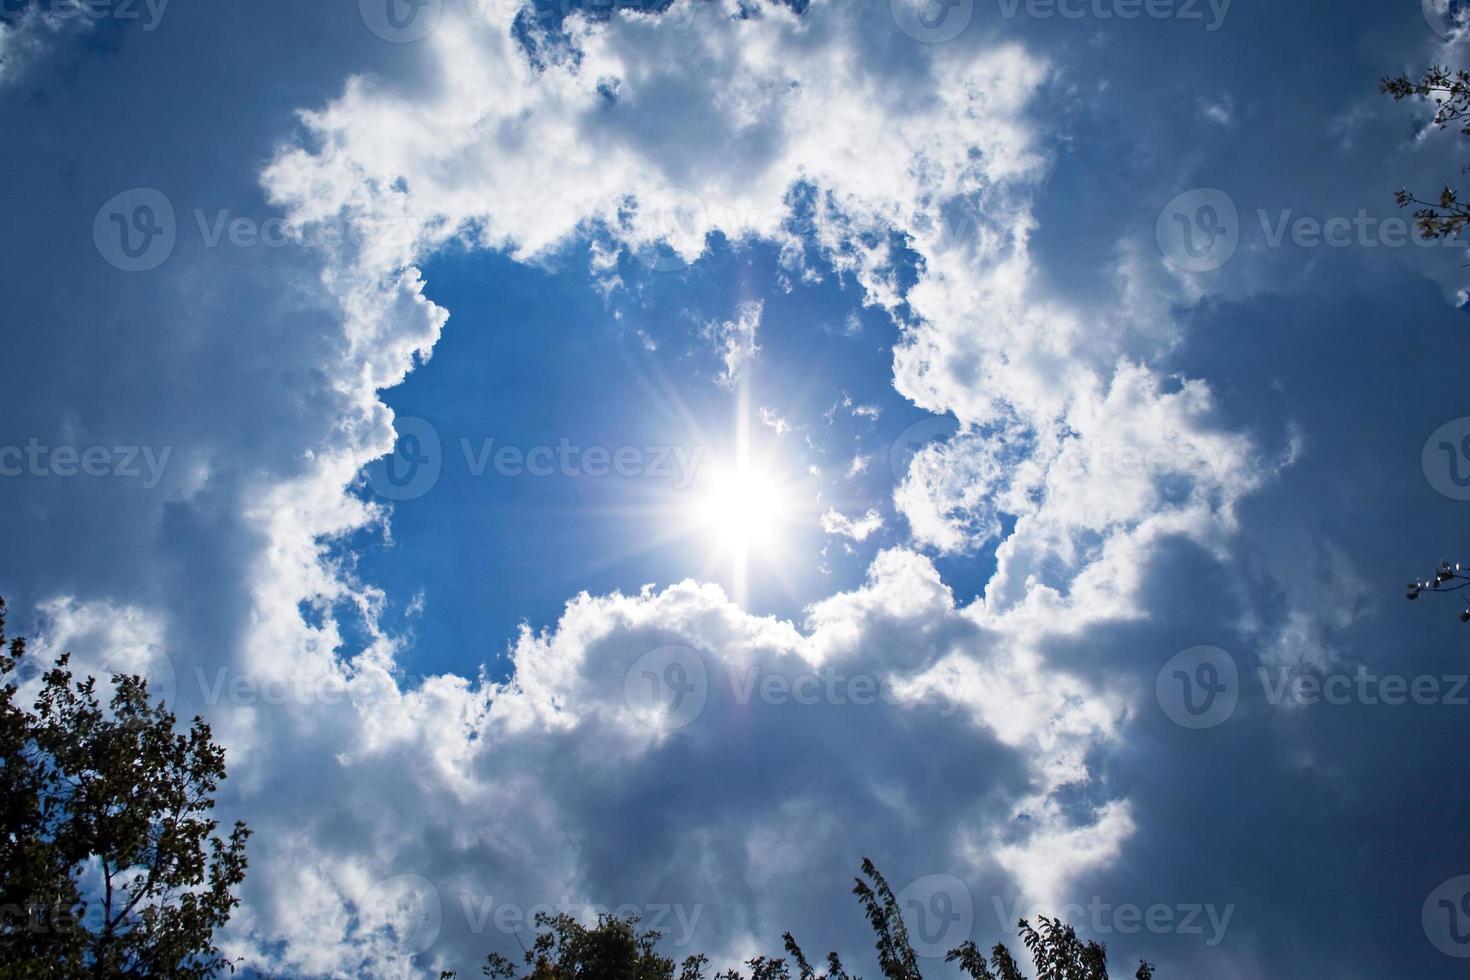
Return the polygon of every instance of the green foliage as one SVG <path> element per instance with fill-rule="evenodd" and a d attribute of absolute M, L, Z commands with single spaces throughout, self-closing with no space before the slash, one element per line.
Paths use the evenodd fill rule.
<path fill-rule="evenodd" d="M 1421 78 L 1416 80 L 1404 75 L 1394 78 L 1385 77 L 1380 80 L 1380 93 L 1390 95 L 1397 103 L 1406 99 L 1423 99 L 1432 102 L 1436 108 L 1432 124 L 1442 129 L 1453 123 L 1460 125 L 1461 135 L 1470 136 L 1470 72 L 1462 70 L 1455 71 L 1436 65 L 1430 67 Z M 1457 236 L 1470 222 L 1470 209 L 1459 197 L 1456 191 L 1446 186 L 1434 200 L 1422 200 L 1406 189 L 1397 190 L 1395 197 L 1400 208 L 1418 204 L 1419 209 L 1414 212 L 1415 225 L 1427 239 L 1434 239 Z"/>
<path fill-rule="evenodd" d="M 538 914 L 535 925 L 542 931 L 524 958 L 529 971 L 519 973 L 514 962 L 498 954 L 491 954 L 481 972 L 495 980 L 676 980 L 674 960 L 659 955 L 656 948 L 661 936 L 656 930 L 638 930 L 638 917 L 620 918 L 602 915 L 595 926 L 585 928 L 569 915 Z M 861 872 L 868 880 L 857 878 L 853 889 L 876 936 L 877 962 L 886 980 L 923 980 L 894 892 L 870 860 L 864 859 Z M 1042 915 L 1039 930 L 1019 919 L 1019 933 L 1035 965 L 1035 980 L 1108 980 L 1105 947 L 1095 942 L 1082 943 L 1071 926 Z M 783 937 L 787 958 L 756 957 L 746 962 L 752 980 L 859 980 L 847 973 L 835 951 L 827 955 L 826 971 L 818 974 L 788 931 Z M 946 962 L 957 962 L 962 972 L 975 980 L 1027 980 L 1005 945 L 994 945 L 989 960 L 970 939 L 948 953 Z M 704 980 L 708 957 L 697 955 L 686 958 L 677 974 L 677 980 Z M 1153 966 L 1141 961 L 1134 980 L 1153 980 Z M 728 970 L 716 975 L 713 980 L 748 980 L 740 971 Z M 453 972 L 444 972 L 441 980 L 455 977 Z"/>
<path fill-rule="evenodd" d="M 41 688 L 31 711 L 17 704 L 18 670 L 26 650 L 21 637 L 4 642 L 4 601 L 0 599 L 0 876 L 0 978 L 147 977 L 206 978 L 231 965 L 213 944 L 213 935 L 239 903 L 230 890 L 245 878 L 247 828 L 240 822 L 222 839 L 210 814 L 217 785 L 225 776 L 224 750 L 213 742 L 209 726 L 197 717 L 187 733 L 175 732 L 175 716 L 150 700 L 143 677 L 114 676 L 112 696 L 104 709 L 91 677 L 74 681 L 65 655 L 40 678 Z"/>

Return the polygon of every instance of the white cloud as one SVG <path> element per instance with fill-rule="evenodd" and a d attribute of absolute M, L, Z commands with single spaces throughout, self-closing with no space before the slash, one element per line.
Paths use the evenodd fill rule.
<path fill-rule="evenodd" d="M 1114 799 L 1089 812 L 1059 806 L 1055 794 L 1089 779 L 1088 754 L 1112 735 L 1128 699 L 1046 666 L 1037 647 L 1096 623 L 1133 616 L 1149 545 L 1166 533 L 1212 540 L 1229 529 L 1233 503 L 1256 482 L 1247 444 L 1213 426 L 1208 389 L 1194 381 L 1171 393 L 1148 361 L 1172 327 L 1166 316 L 1136 323 L 1126 305 L 1085 315 L 1037 292 L 1031 262 L 1029 193 L 1045 168 L 1023 111 L 1050 69 L 1017 46 L 917 48 L 894 66 L 865 58 L 862 19 L 837 4 L 816 2 L 803 18 L 774 5 L 735 19 L 732 3 L 676 4 L 678 18 L 568 19 L 576 55 L 532 71 L 495 15 L 462 23 L 452 11 L 428 42 L 434 74 L 411 91 L 355 78 L 338 101 L 303 116 L 311 142 L 282 150 L 266 173 L 266 188 L 301 224 L 344 216 L 355 226 L 408 228 L 397 238 L 363 236 L 331 255 L 324 281 L 343 308 L 359 411 L 340 454 L 323 453 L 311 478 L 282 487 L 259 513 L 298 515 L 271 536 L 271 595 L 257 591 L 256 649 L 264 662 L 292 655 L 331 670 L 329 636 L 307 653 L 294 605 L 300 595 L 336 590 L 303 528 L 345 528 L 369 518 L 336 496 L 347 474 L 388 444 L 387 414 L 373 392 L 396 381 L 436 339 L 445 313 L 423 298 L 416 262 L 453 238 L 535 262 L 578 234 L 591 234 L 605 270 L 610 247 L 636 251 L 661 241 L 687 263 L 699 259 L 708 232 L 776 241 L 801 265 L 787 201 L 796 186 L 815 188 L 812 236 L 828 261 L 862 285 L 865 302 L 895 311 L 903 299 L 915 316 L 895 354 L 895 384 L 921 407 L 958 415 L 965 431 L 916 455 L 894 498 L 919 543 L 947 553 L 969 550 L 1000 536 L 1002 513 L 1018 517 L 984 602 L 958 609 L 927 559 L 903 550 L 879 555 L 865 588 L 815 604 L 807 628 L 745 615 L 708 587 L 688 585 L 635 597 L 578 597 L 553 633 L 519 638 L 512 682 L 478 687 L 446 677 L 362 713 L 302 722 L 334 732 L 315 749 L 344 767 L 332 780 L 350 801 L 367 779 L 392 781 L 394 799 L 433 799 L 435 809 L 400 821 L 456 828 L 437 848 L 406 840 L 375 823 L 378 875 L 411 863 L 457 881 L 466 854 L 483 853 L 476 870 L 538 893 L 616 872 L 569 859 L 585 820 L 617 810 L 604 799 L 576 799 L 596 764 L 635 785 L 677 756 L 694 772 L 716 772 L 729 751 L 716 726 L 665 734 L 642 727 L 629 712 L 624 675 L 637 656 L 673 642 L 696 650 L 716 677 L 835 664 L 887 678 L 909 698 L 951 696 L 974 727 L 950 730 L 945 739 L 995 738 L 1028 774 L 1026 789 L 956 823 L 925 827 L 936 855 L 980 854 L 1018 820 L 1035 828 L 968 872 L 1015 874 L 1030 895 L 1054 895 L 1066 886 L 1057 853 L 1086 851 L 1075 871 L 1109 862 L 1132 831 L 1128 802 Z M 254 914 L 263 935 L 285 936 L 281 964 L 321 966 L 350 948 L 383 970 L 393 954 L 354 934 L 341 913 L 310 921 L 286 910 L 352 894 L 346 873 L 361 854 L 307 858 L 307 839 L 264 860 L 313 868 L 302 881 L 266 873 L 272 894 Z M 866 771 L 842 772 L 846 792 L 873 792 L 894 820 L 923 827 L 924 804 L 877 752 Z M 720 825 L 695 811 L 661 873 L 708 883 L 745 872 L 694 842 Z M 1139 473 L 1100 469 L 1099 454 L 1159 448 L 1170 432 L 1223 464 L 1222 472 L 1197 471 L 1173 456 Z M 760 302 L 707 329 L 732 384 L 755 354 Z M 901 231 L 924 262 L 916 285 L 901 287 L 887 230 Z M 882 522 L 875 510 L 855 520 L 828 510 L 823 529 L 862 541 Z M 771 791 L 785 814 L 801 815 L 812 789 L 778 777 Z M 911 709 L 901 700 L 864 736 L 874 748 Z M 350 669 L 366 673 L 392 661 L 387 639 Z M 779 738 L 786 719 L 762 708 L 758 730 Z M 498 831 L 514 822 L 526 850 L 502 842 Z M 838 712 L 812 724 L 845 730 Z M 281 818 L 313 822 L 305 804 Z M 550 868 L 571 877 L 548 885 Z M 512 802 L 532 810 L 518 823 Z"/>
<path fill-rule="evenodd" d="M 803 18 L 775 4 L 736 18 L 734 2 L 679 2 L 671 15 L 568 20 L 577 55 L 532 68 L 510 35 L 510 11 L 446 5 L 441 26 L 422 46 L 424 76 L 399 82 L 357 76 L 331 104 L 303 113 L 303 141 L 281 147 L 263 180 L 297 225 L 343 221 L 359 233 L 324 249 L 321 281 L 342 324 L 311 366 L 332 394 L 287 464 L 247 459 L 237 492 L 244 520 L 227 544 L 242 566 L 238 645 L 217 655 L 232 677 L 302 681 L 356 694 L 336 702 L 211 704 L 209 712 L 232 754 L 228 805 L 257 824 L 250 877 L 228 950 L 270 973 L 417 976 L 412 948 L 364 914 L 383 881 L 428 880 L 440 909 L 430 959 L 462 968 L 510 935 L 476 932 L 458 899 L 494 889 L 501 901 L 611 900 L 659 892 L 711 904 L 701 945 L 722 956 L 816 915 L 811 883 L 871 846 L 914 874 L 942 869 L 1046 897 L 1117 857 L 1133 830 L 1131 802 L 1102 795 L 1092 807 L 1062 797 L 1094 779 L 1089 759 L 1114 737 L 1136 694 L 1058 667 L 1048 648 L 1137 615 L 1152 548 L 1171 534 L 1214 545 L 1231 531 L 1235 503 L 1263 479 L 1249 442 L 1222 429 L 1206 385 L 1166 378 L 1151 360 L 1175 334 L 1164 303 L 1146 308 L 1143 287 L 1083 312 L 1045 293 L 1032 266 L 1030 197 L 1046 168 L 1027 108 L 1052 69 L 1017 44 L 889 49 L 863 12 L 818 0 Z M 803 624 L 747 614 L 709 584 L 573 599 L 552 631 L 518 636 L 507 682 L 446 676 L 399 685 L 400 639 L 378 627 L 383 596 L 328 559 L 329 545 L 387 515 L 345 492 L 364 464 L 392 446 L 392 414 L 378 398 L 432 351 L 448 313 L 426 297 L 421 263 L 455 241 L 533 262 L 585 238 L 595 274 L 607 278 L 621 254 L 661 242 L 692 263 L 710 231 L 777 242 L 792 268 L 803 264 L 787 203 L 796 186 L 814 189 L 814 241 L 875 307 L 912 312 L 895 355 L 895 384 L 918 405 L 961 418 L 963 433 L 917 454 L 894 498 L 920 546 L 958 553 L 998 540 L 1006 514 L 1017 518 L 984 599 L 959 605 L 927 557 L 906 548 L 879 553 L 862 587 L 815 602 Z M 50 649 L 98 635 L 109 618 L 127 628 L 98 642 L 132 660 L 168 656 L 186 668 L 199 653 L 170 647 L 165 615 L 142 607 L 77 602 L 51 606 Z M 640 721 L 628 673 L 649 652 L 677 643 L 705 667 L 707 704 L 685 727 L 663 732 Z M 749 677 L 825 678 L 824 668 L 886 684 L 888 702 L 779 704 L 744 694 Z M 729 381 L 754 357 L 761 306 L 752 301 L 712 331 Z M 302 622 L 301 606 L 354 605 L 369 634 L 366 648 L 346 662 L 337 621 Z M 823 529 L 862 541 L 881 525 L 876 510 L 854 519 L 828 510 Z M 923 264 L 911 289 L 896 268 L 890 231 L 906 236 Z M 809 762 L 752 775 L 746 766 L 776 758 Z M 867 815 L 863 826 L 819 817 L 843 809 Z M 598 89 L 615 78 L 611 105 Z"/>
<path fill-rule="evenodd" d="M 741 380 L 750 364 L 754 361 L 760 349 L 756 340 L 764 305 L 758 301 L 740 303 L 735 319 L 705 324 L 704 334 L 714 345 L 723 365 L 723 371 L 717 380 L 722 386 L 731 387 Z"/>
<path fill-rule="evenodd" d="M 569 22 L 579 57 L 531 73 L 515 52 L 502 22 L 442 26 L 429 41 L 439 75 L 412 94 L 355 79 L 330 107 L 304 115 L 312 146 L 284 149 L 266 173 L 267 188 L 302 224 L 343 215 L 356 224 L 410 228 L 399 240 L 364 238 L 332 256 L 325 284 L 340 298 L 364 390 L 357 460 L 382 452 L 388 437 L 369 385 L 391 384 L 436 337 L 444 314 L 424 299 L 414 264 L 435 245 L 457 236 L 532 261 L 584 228 L 633 250 L 662 240 L 688 262 L 698 259 L 707 230 L 788 243 L 786 194 L 802 182 L 818 189 L 813 235 L 829 261 L 859 280 L 870 303 L 893 308 L 902 294 L 884 234 L 859 248 L 865 230 L 903 229 L 923 256 L 941 244 L 941 203 L 985 204 L 995 224 L 968 247 L 1011 266 L 980 274 L 1005 283 L 1023 267 L 1024 210 L 1013 188 L 1041 172 L 1021 111 L 1047 69 L 1017 48 L 928 50 L 889 73 L 861 56 L 861 21 L 837 5 L 816 2 L 803 18 L 775 7 L 735 20 L 721 3 L 693 5 L 683 32 L 653 17 Z M 974 726 L 953 727 L 945 738 L 997 738 L 1034 777 L 1028 790 L 997 810 L 923 832 L 941 863 L 1025 813 L 1047 811 L 1050 794 L 1085 775 L 1088 747 L 1110 730 L 1124 703 L 1051 671 L 1035 676 L 1035 655 L 985 627 L 982 609 L 957 609 L 927 560 L 891 551 L 875 560 L 868 587 L 815 605 L 807 631 L 741 613 L 710 588 L 688 585 L 635 597 L 578 598 L 553 634 L 520 638 L 511 683 L 479 689 L 446 679 L 331 724 L 343 744 L 318 749 L 348 768 L 334 777 L 350 800 L 370 772 L 403 785 L 394 798 L 432 798 L 437 812 L 408 819 L 457 826 L 452 839 L 420 853 L 412 867 L 459 868 L 466 852 L 485 851 L 476 871 L 545 894 L 544 869 L 578 867 L 548 855 L 568 853 L 583 821 L 615 807 L 572 802 L 567 791 L 588 779 L 571 760 L 617 766 L 631 784 L 658 770 L 669 751 L 712 774 L 728 752 L 716 726 L 660 735 L 630 717 L 624 682 L 629 664 L 648 650 L 673 642 L 698 650 L 716 677 L 832 664 L 885 679 L 896 693 L 893 722 L 955 691 Z M 281 964 L 326 963 L 333 948 L 371 957 L 376 970 L 392 956 L 353 935 L 343 914 L 312 921 L 292 914 L 307 887 L 318 903 L 349 895 L 342 855 L 312 861 L 308 880 L 264 875 L 273 893 L 253 919 L 264 935 L 285 935 Z M 934 786 L 918 794 L 874 752 L 864 772 L 839 773 L 846 792 L 877 791 L 894 820 L 924 823 Z M 760 305 L 752 302 L 711 331 L 731 382 L 754 355 Z M 254 647 L 278 662 L 302 631 L 286 589 L 278 602 L 259 592 L 255 603 L 268 609 Z M 904 372 L 921 369 L 916 352 L 960 321 L 933 305 L 933 272 L 908 294 L 929 321 L 899 355 Z M 261 581 L 312 583 L 315 554 L 279 537 L 272 563 L 291 562 Z M 1126 836 L 1126 822 L 1052 813 L 1041 832 L 1062 837 L 1086 827 L 1115 842 Z M 986 507 L 985 491 L 1005 485 L 998 477 L 978 490 L 956 488 L 919 540 L 940 541 L 944 511 Z M 499 842 L 511 799 L 536 808 L 518 832 L 538 858 L 531 864 Z M 833 511 L 823 519 L 827 529 L 862 541 L 882 522 L 876 511 L 851 520 Z M 300 512 L 315 482 L 284 491 L 260 513 Z M 403 867 L 405 842 L 387 838 L 379 844 L 379 874 Z M 680 876 L 742 874 L 704 851 Z M 812 789 L 782 780 L 773 792 L 794 815 Z M 560 174 L 554 194 L 505 144 Z M 547 753 L 568 754 L 555 779 L 530 776 Z M 761 709 L 756 730 L 779 738 L 784 716 Z M 306 852 L 282 847 L 263 862 L 301 867 Z M 625 120 L 683 120 L 660 136 Z M 617 78 L 617 101 L 607 110 L 596 86 Z M 318 527 L 364 518 L 318 510 Z M 690 842 L 707 829 L 696 813 L 683 817 Z M 974 396 L 948 386 L 932 396 L 959 404 Z M 844 730 L 841 712 L 823 710 L 818 726 Z M 976 472 L 985 449 L 949 461 Z M 882 739 L 889 722 L 874 716 L 865 738 Z M 955 688 L 938 681 L 950 675 L 976 680 Z M 979 862 L 968 873 L 995 874 L 998 866 Z M 284 821 L 312 821 L 305 805 Z M 578 875 L 613 873 L 582 862 Z M 1003 397 L 1020 398 L 1024 391 L 1002 384 Z M 1033 893 L 1059 885 L 1052 874 Z"/>
<path fill-rule="evenodd" d="M 1233 128 L 1235 121 L 1233 102 L 1228 96 L 1218 101 L 1208 101 L 1202 103 L 1201 111 L 1205 118 L 1227 129 Z"/>
<path fill-rule="evenodd" d="M 870 508 L 862 517 L 852 518 L 842 514 L 834 509 L 830 508 L 822 514 L 821 525 L 824 533 L 848 537 L 858 541 L 863 541 L 871 534 L 883 526 L 883 521 L 879 511 Z"/>
<path fill-rule="evenodd" d="M 762 424 L 772 429 L 778 436 L 782 436 L 791 431 L 791 426 L 787 419 L 771 408 L 763 406 L 759 409 L 759 416 Z"/>
<path fill-rule="evenodd" d="M 5 9 L 6 18 L 0 21 L 0 84 L 12 83 L 19 78 L 27 63 L 42 53 L 51 38 L 68 30 L 86 31 L 94 26 L 89 18 L 80 15 L 80 8 L 70 9 L 65 5 L 37 4 Z"/>

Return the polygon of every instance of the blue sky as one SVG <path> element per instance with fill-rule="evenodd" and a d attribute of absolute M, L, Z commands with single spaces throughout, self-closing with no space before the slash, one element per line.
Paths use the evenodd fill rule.
<path fill-rule="evenodd" d="M 1470 732 L 1465 631 L 1455 599 L 1403 601 L 1404 583 L 1464 554 L 1465 248 L 1410 240 L 1393 191 L 1431 193 L 1461 173 L 1460 138 L 1376 93 L 1379 76 L 1468 61 L 1470 38 L 1435 0 L 1363 4 L 999 0 L 798 4 L 681 0 L 662 9 L 536 14 L 514 2 L 335 0 L 324 5 L 10 4 L 0 14 L 0 287 L 6 300 L 0 418 L 0 590 L 40 661 L 70 649 L 86 670 L 145 670 L 181 713 L 205 713 L 230 754 L 220 813 L 255 827 L 242 903 L 223 942 L 255 975 L 420 977 L 516 950 L 534 908 L 626 907 L 659 921 L 676 957 L 701 949 L 722 965 L 777 948 L 783 930 L 875 973 L 848 880 L 869 855 L 902 892 L 928 976 L 947 976 L 946 945 L 1010 938 L 1015 916 L 1062 911 L 1121 968 L 1146 955 L 1165 977 L 1460 976 L 1470 868 L 1458 747 Z"/>
<path fill-rule="evenodd" d="M 537 630 L 552 625 L 568 595 L 668 585 L 697 574 L 734 589 L 730 563 L 711 556 L 705 534 L 677 526 L 700 497 L 700 469 L 733 451 L 741 402 L 739 389 L 717 383 L 725 369 L 704 334 L 743 302 L 762 302 L 759 363 L 746 378 L 744 396 L 754 452 L 781 473 L 805 508 L 781 529 L 786 547 L 751 571 L 747 608 L 790 618 L 815 599 L 860 585 L 872 555 L 900 538 L 890 497 L 902 466 L 917 447 L 942 440 L 959 425 L 953 418 L 919 410 L 892 390 L 890 363 L 898 329 L 890 318 L 863 307 L 857 287 L 830 272 L 825 282 L 783 287 L 776 253 L 759 245 L 738 253 L 722 240 L 696 262 L 625 259 L 618 268 L 629 287 L 609 303 L 593 286 L 585 263 L 564 255 L 552 268 L 529 268 L 476 255 L 449 255 L 428 268 L 434 302 L 454 310 L 457 328 L 437 345 L 434 357 L 385 399 L 395 412 L 425 421 L 438 441 L 438 476 L 429 462 L 410 485 L 404 446 L 397 447 L 401 487 L 385 482 L 387 460 L 372 470 L 363 494 L 397 499 L 389 537 L 373 527 L 343 543 L 364 579 L 382 586 L 405 610 L 422 594 L 424 615 L 414 608 L 412 672 L 473 669 L 502 648 L 523 620 Z M 819 516 L 829 508 L 860 518 L 875 510 L 885 521 L 860 540 L 822 535 Z M 989 563 L 982 553 L 947 562 L 951 586 L 972 596 L 982 590 Z M 486 646 L 465 656 L 461 623 L 479 622 Z"/>

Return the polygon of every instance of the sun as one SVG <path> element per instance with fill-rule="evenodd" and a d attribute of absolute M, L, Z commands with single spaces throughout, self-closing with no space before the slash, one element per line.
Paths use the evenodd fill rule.
<path fill-rule="evenodd" d="M 785 529 L 793 514 L 792 494 L 775 473 L 750 465 L 740 466 L 712 467 L 703 480 L 694 501 L 694 518 L 703 534 L 715 548 L 736 557 L 771 554 L 780 547 Z"/>

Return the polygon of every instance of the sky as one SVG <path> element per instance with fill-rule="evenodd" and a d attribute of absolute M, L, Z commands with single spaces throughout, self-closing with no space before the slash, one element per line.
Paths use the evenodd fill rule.
<path fill-rule="evenodd" d="M 367 0 L 188 5 L 167 0 L 11 0 L 0 7 L 0 542 L 0 591 L 38 666 L 69 650 L 82 670 L 143 672 L 181 717 L 203 714 L 228 752 L 217 815 L 250 824 L 249 873 L 220 946 L 252 976 L 416 978 L 518 952 L 537 910 L 638 912 L 677 959 L 699 950 L 721 967 L 779 949 L 781 933 L 877 974 L 851 878 L 870 856 L 899 893 L 926 977 L 955 976 L 946 949 L 1013 939 L 1016 918 L 1062 913 L 1127 976 L 1146 957 L 1162 977 L 1460 977 L 1470 956 L 1470 854 L 1461 748 L 1470 736 L 1470 637 L 1456 596 L 1404 600 L 1404 584 L 1467 554 L 1466 247 L 1414 238 L 1395 190 L 1433 194 L 1462 173 L 1461 135 L 1378 93 L 1380 77 L 1470 61 L 1470 30 L 1442 0 L 1336 3 L 1241 0 L 678 0 L 665 4 Z"/>

